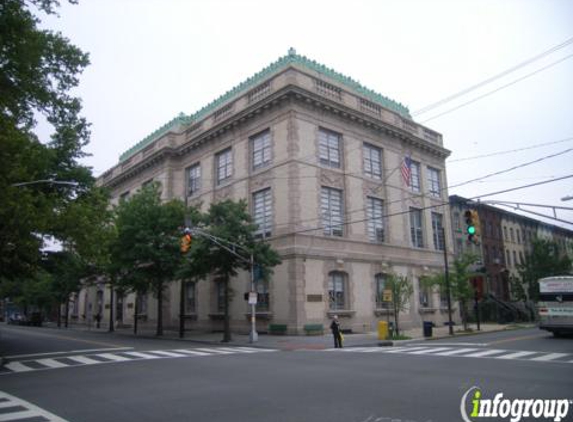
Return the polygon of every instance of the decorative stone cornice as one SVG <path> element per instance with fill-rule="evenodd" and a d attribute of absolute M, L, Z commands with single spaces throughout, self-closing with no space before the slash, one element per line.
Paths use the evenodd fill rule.
<path fill-rule="evenodd" d="M 230 100 L 243 94 L 264 80 L 273 76 L 290 66 L 297 65 L 316 72 L 334 81 L 380 105 L 399 114 L 404 118 L 411 119 L 408 108 L 401 104 L 363 86 L 355 80 L 304 56 L 298 55 L 292 47 L 286 56 L 280 58 L 262 70 L 227 92 L 192 115 L 186 115 L 182 113 L 156 130 L 132 147 L 120 155 L 120 163 L 126 160 L 166 133 L 179 127 L 185 126 L 199 121 Z"/>

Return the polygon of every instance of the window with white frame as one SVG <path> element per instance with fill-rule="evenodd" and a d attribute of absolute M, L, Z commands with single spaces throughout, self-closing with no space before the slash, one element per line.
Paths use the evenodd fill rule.
<path fill-rule="evenodd" d="M 439 294 L 440 296 L 440 307 L 443 308 L 447 308 L 448 306 L 448 297 L 447 290 L 445 287 L 441 287 L 440 290 Z"/>
<path fill-rule="evenodd" d="M 367 197 L 367 215 L 368 235 L 371 242 L 379 243 L 384 242 L 385 238 L 384 228 L 383 213 L 383 201 L 380 199 L 371 197 Z"/>
<path fill-rule="evenodd" d="M 321 128 L 319 131 L 319 159 L 321 164 L 330 167 L 337 168 L 341 168 L 341 135 Z"/>
<path fill-rule="evenodd" d="M 364 143 L 363 151 L 364 171 L 365 175 L 371 178 L 379 180 L 382 178 L 382 150 L 379 148 L 367 143 Z"/>
<path fill-rule="evenodd" d="M 188 314 L 196 313 L 196 282 L 185 282 L 185 312 Z"/>
<path fill-rule="evenodd" d="M 233 149 L 229 148 L 217 154 L 215 159 L 216 165 L 216 179 L 218 185 L 226 181 L 232 177 L 233 167 L 233 163 L 232 150 Z"/>
<path fill-rule="evenodd" d="M 437 250 L 444 250 L 445 248 L 443 234 L 443 218 L 442 214 L 432 212 L 431 216 L 432 222 L 432 228 L 434 247 Z"/>
<path fill-rule="evenodd" d="M 386 309 L 390 307 L 390 302 L 384 300 L 384 292 L 386 288 L 386 275 L 381 273 L 375 274 L 375 281 L 376 303 L 376 309 Z"/>
<path fill-rule="evenodd" d="M 136 303 L 137 309 L 136 311 L 137 315 L 146 315 L 148 310 L 148 297 L 147 293 L 143 293 L 137 295 Z"/>
<path fill-rule="evenodd" d="M 420 192 L 421 190 L 420 179 L 420 163 L 415 161 L 411 160 L 410 165 L 410 186 L 412 191 L 415 192 Z"/>
<path fill-rule="evenodd" d="M 342 310 L 346 309 L 346 274 L 338 271 L 334 271 L 329 274 L 328 292 L 329 290 L 329 310 Z"/>
<path fill-rule="evenodd" d="M 420 248 L 424 247 L 423 235 L 422 216 L 422 210 L 416 208 L 410 207 L 410 224 L 411 238 L 412 246 Z"/>
<path fill-rule="evenodd" d="M 430 287 L 425 286 L 420 278 L 419 280 L 418 278 L 419 296 L 419 304 L 421 308 L 428 308 L 432 306 L 431 301 L 431 291 Z"/>
<path fill-rule="evenodd" d="M 196 163 L 187 169 L 187 179 L 188 187 L 187 185 L 188 196 L 192 196 L 198 193 L 201 189 L 201 168 L 200 163 Z"/>
<path fill-rule="evenodd" d="M 270 308 L 269 295 L 269 282 L 261 278 L 260 278 L 255 281 L 255 290 L 257 293 L 257 303 L 256 308 L 258 312 L 268 312 Z"/>
<path fill-rule="evenodd" d="M 267 130 L 252 137 L 251 138 L 252 160 L 253 171 L 267 166 L 271 163 L 272 156 L 271 155 L 271 145 L 270 132 L 271 131 Z"/>
<path fill-rule="evenodd" d="M 337 189 L 326 187 L 322 187 L 321 192 L 321 208 L 323 229 L 325 235 L 334 236 L 343 236 L 343 220 L 344 216 L 343 211 L 343 206 L 342 191 Z"/>
<path fill-rule="evenodd" d="M 428 188 L 430 196 L 439 198 L 441 195 L 440 170 L 430 167 L 427 168 L 428 182 Z"/>
<path fill-rule="evenodd" d="M 253 210 L 253 221 L 257 226 L 255 233 L 255 237 L 260 238 L 265 238 L 271 236 L 272 232 L 272 221 L 273 217 L 272 208 L 272 198 L 271 189 L 269 188 L 253 193 L 253 200 L 252 204 Z"/>

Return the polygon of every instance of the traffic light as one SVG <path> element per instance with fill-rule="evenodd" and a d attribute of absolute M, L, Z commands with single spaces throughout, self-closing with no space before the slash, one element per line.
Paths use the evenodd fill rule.
<path fill-rule="evenodd" d="M 475 244 L 479 244 L 480 229 L 479 216 L 476 210 L 468 210 L 464 213 L 466 225 L 466 232 L 468 236 L 468 241 Z"/>
<path fill-rule="evenodd" d="M 185 231 L 183 235 L 180 240 L 180 249 L 181 253 L 185 253 L 184 254 L 188 252 L 191 246 L 192 241 L 192 237 L 190 231 L 186 230 Z"/>

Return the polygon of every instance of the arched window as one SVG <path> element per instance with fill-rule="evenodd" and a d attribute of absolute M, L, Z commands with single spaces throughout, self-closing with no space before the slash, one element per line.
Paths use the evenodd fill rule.
<path fill-rule="evenodd" d="M 328 286 L 329 296 L 329 306 L 330 310 L 342 310 L 347 309 L 347 285 L 347 277 L 345 273 L 337 271 L 334 271 L 329 274 L 329 282 Z"/>

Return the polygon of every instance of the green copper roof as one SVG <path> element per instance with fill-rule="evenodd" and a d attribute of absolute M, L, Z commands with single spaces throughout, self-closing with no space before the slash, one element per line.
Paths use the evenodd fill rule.
<path fill-rule="evenodd" d="M 297 64 L 315 71 L 347 87 L 370 100 L 407 118 L 411 118 L 408 108 L 403 105 L 361 85 L 360 83 L 325 66 L 298 54 L 292 47 L 287 54 L 221 96 L 192 115 L 186 115 L 182 113 L 152 133 L 120 156 L 120 162 L 123 162 L 161 136 L 179 125 L 186 125 L 200 120 L 231 99 L 252 88 L 263 80 L 292 64 Z"/>

